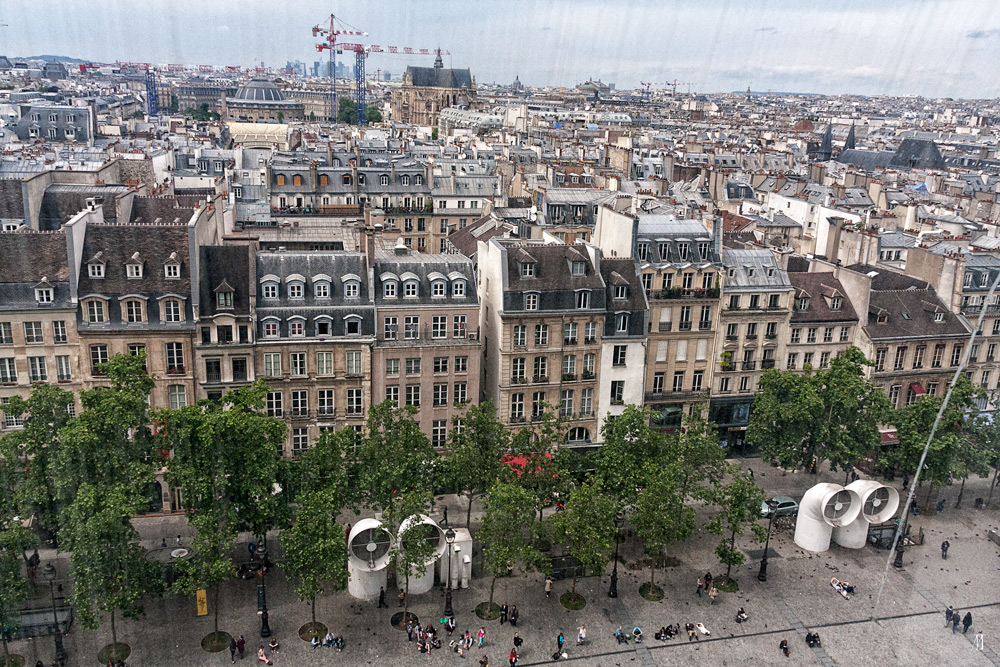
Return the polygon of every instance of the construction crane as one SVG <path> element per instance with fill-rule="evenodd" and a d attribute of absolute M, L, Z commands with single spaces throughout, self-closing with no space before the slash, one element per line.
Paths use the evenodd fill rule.
<path fill-rule="evenodd" d="M 338 27 L 335 15 L 331 14 L 329 18 L 329 27 L 314 26 L 311 31 L 314 37 L 321 36 L 325 39 L 316 45 L 316 50 L 321 53 L 325 51 L 329 51 L 330 103 L 330 123 L 335 123 L 337 119 L 336 98 L 336 74 L 335 67 L 336 63 L 335 54 L 337 50 L 348 50 L 344 44 L 338 44 L 336 40 L 338 35 L 348 35 L 367 36 L 367 32 L 342 29 Z"/>
<path fill-rule="evenodd" d="M 340 43 L 339 48 L 345 51 L 355 51 L 356 57 L 355 74 L 356 122 L 359 127 L 365 125 L 365 60 L 370 53 L 382 53 L 408 55 L 436 55 L 439 60 L 442 54 L 451 55 L 449 51 L 438 49 L 430 49 L 406 47 L 373 45 L 367 46 L 360 44 L 354 44 Z"/>
<path fill-rule="evenodd" d="M 145 74 L 145 82 L 147 98 L 147 110 L 150 118 L 156 118 L 159 114 L 159 98 L 156 86 L 156 76 L 155 72 L 151 70 L 147 70 Z"/>

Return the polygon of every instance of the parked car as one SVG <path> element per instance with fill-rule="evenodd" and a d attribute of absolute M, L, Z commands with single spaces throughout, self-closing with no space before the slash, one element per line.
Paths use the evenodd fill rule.
<path fill-rule="evenodd" d="M 799 509 L 798 503 L 793 498 L 785 496 L 777 496 L 771 499 L 771 503 L 776 503 L 775 512 L 775 517 L 790 516 L 796 516 Z M 761 503 L 761 517 L 768 517 L 771 511 L 768 500 Z"/>

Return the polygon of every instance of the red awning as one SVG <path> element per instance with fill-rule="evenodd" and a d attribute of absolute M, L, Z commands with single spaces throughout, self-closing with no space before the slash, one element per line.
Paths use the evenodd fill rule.
<path fill-rule="evenodd" d="M 926 394 L 925 390 L 920 383 L 911 383 L 910 388 L 916 395 Z"/>
<path fill-rule="evenodd" d="M 519 479 L 524 473 L 529 463 L 529 456 L 521 455 L 506 455 L 502 457 L 502 462 L 511 467 Z M 543 452 L 542 454 L 546 458 L 551 459 L 551 455 L 547 452 Z M 541 468 L 538 466 L 535 471 L 536 472 Z M 538 456 L 537 453 L 530 456 Z"/>
<path fill-rule="evenodd" d="M 897 435 L 895 431 L 891 431 L 887 432 L 881 432 L 881 443 L 897 443 L 898 441 Z"/>

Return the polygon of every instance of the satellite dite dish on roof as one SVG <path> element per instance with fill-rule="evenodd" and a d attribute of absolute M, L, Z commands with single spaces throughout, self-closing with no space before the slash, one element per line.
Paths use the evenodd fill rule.
<path fill-rule="evenodd" d="M 864 547 L 867 542 L 869 524 L 877 524 L 890 520 L 899 508 L 899 494 L 896 489 L 873 480 L 858 480 L 848 485 L 846 489 L 857 493 L 861 502 L 861 510 L 858 517 L 852 523 L 835 528 L 832 535 L 833 541 L 842 546 L 857 549 Z"/>
<path fill-rule="evenodd" d="M 861 510 L 861 499 L 857 493 L 838 484 L 820 483 L 809 489 L 802 497 L 799 508 L 794 539 L 798 546 L 809 551 L 820 552 L 828 551 L 833 529 L 849 524 L 857 518 Z"/>
<path fill-rule="evenodd" d="M 390 560 L 390 551 L 395 539 L 380 521 L 372 518 L 365 518 L 357 522 L 350 532 L 348 539 L 348 570 L 349 574 L 348 589 L 349 594 L 358 599 L 371 599 L 378 595 L 380 587 L 385 587 L 387 580 L 386 570 Z"/>
<path fill-rule="evenodd" d="M 433 565 L 445 552 L 447 545 L 443 529 L 432 519 L 424 514 L 411 516 L 400 524 L 399 535 L 411 530 L 420 531 L 422 538 L 432 546 L 431 556 L 425 563 L 424 573 L 420 574 L 416 565 L 410 572 L 408 585 L 410 593 L 415 594 L 427 593 L 433 588 L 434 580 L 434 569 Z M 398 546 L 402 551 L 402 544 Z"/>

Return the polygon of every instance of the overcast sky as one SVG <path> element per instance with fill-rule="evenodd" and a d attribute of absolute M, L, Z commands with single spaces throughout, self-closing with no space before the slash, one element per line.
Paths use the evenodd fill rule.
<path fill-rule="evenodd" d="M 979 98 L 1000 96 L 1000 3 L 993 0 L 825 0 L 617 0 L 340 0 L 336 3 L 294 0 L 0 0 L 0 53 L 21 56 L 51 54 L 108 62 L 117 60 L 159 63 L 284 66 L 286 60 L 319 60 L 309 28 L 327 19 L 331 10 L 349 24 L 370 33 L 366 43 L 450 50 L 445 65 L 470 68 L 479 83 L 511 82 L 517 74 L 526 85 L 574 85 L 593 76 L 627 89 L 645 81 L 657 83 L 675 79 L 692 84 L 692 91 L 714 92 L 744 89 L 825 93 L 902 94 Z M 366 64 L 370 73 L 381 67 L 397 76 L 409 64 L 430 66 L 431 58 L 373 55 Z"/>

